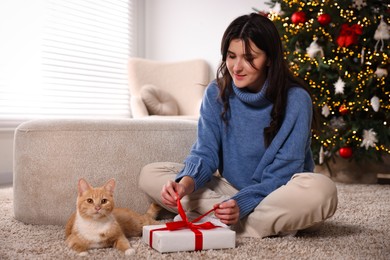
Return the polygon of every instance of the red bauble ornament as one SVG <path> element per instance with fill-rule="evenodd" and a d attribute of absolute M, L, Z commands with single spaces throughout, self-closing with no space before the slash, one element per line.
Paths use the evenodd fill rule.
<path fill-rule="evenodd" d="M 342 104 L 339 108 L 339 113 L 342 115 L 346 115 L 349 111 L 349 110 L 347 106 L 343 104 L 343 106 Z"/>
<path fill-rule="evenodd" d="M 343 147 L 339 149 L 339 154 L 342 158 L 347 159 L 351 157 L 352 157 L 353 152 L 351 147 Z"/>
<path fill-rule="evenodd" d="M 331 16 L 328 14 L 321 14 L 317 19 L 319 23 L 323 26 L 324 26 L 328 25 L 331 21 Z"/>
<path fill-rule="evenodd" d="M 306 15 L 303 11 L 300 11 L 293 13 L 291 17 L 292 22 L 295 24 L 305 23 L 307 19 L 306 20 Z"/>

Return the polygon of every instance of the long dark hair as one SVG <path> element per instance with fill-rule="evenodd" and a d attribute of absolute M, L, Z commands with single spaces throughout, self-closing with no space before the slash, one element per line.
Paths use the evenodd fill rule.
<path fill-rule="evenodd" d="M 229 97 L 232 92 L 232 78 L 228 71 L 226 64 L 227 53 L 230 43 L 234 39 L 239 39 L 243 41 L 245 46 L 245 52 L 250 53 L 250 41 L 252 41 L 257 47 L 265 52 L 269 61 L 269 65 L 267 74 L 267 78 L 269 86 L 266 91 L 266 98 L 273 103 L 273 108 L 271 112 L 271 121 L 269 126 L 264 129 L 264 140 L 267 147 L 270 144 L 280 128 L 284 117 L 287 103 L 287 98 L 288 90 L 294 85 L 301 87 L 307 90 L 306 84 L 301 80 L 295 77 L 290 70 L 284 58 L 282 45 L 279 34 L 273 22 L 266 17 L 252 12 L 251 14 L 238 17 L 228 26 L 222 38 L 221 47 L 222 61 L 217 71 L 217 81 L 224 109 L 221 115 L 224 122 L 228 124 Z"/>

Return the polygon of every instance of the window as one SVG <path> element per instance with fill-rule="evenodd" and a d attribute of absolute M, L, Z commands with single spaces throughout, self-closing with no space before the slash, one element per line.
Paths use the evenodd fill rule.
<path fill-rule="evenodd" d="M 5 0 L 0 6 L 1 25 L 7 25 L 0 28 L 0 33 L 6 36 L 6 41 L 1 44 L 0 53 L 2 58 L 0 62 L 0 126 L 13 126 L 25 120 L 36 118 L 94 118 L 98 117 L 121 118 L 130 118 L 129 97 L 127 81 L 127 61 L 129 56 L 135 56 L 135 14 L 135 1 L 129 0 L 34 0 L 30 1 L 12 0 Z"/>

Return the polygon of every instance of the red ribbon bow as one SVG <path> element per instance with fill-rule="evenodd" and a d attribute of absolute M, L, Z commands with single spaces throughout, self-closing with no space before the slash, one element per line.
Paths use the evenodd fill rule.
<path fill-rule="evenodd" d="M 347 24 L 343 24 L 339 35 L 337 39 L 337 44 L 341 47 L 347 47 L 352 44 L 356 44 L 358 39 L 358 35 L 360 35 L 363 33 L 361 25 L 355 24 L 351 26 L 350 26 Z"/>
<path fill-rule="evenodd" d="M 167 230 L 171 231 L 188 228 L 195 233 L 195 251 L 203 249 L 203 237 L 202 233 L 199 229 L 213 229 L 219 227 L 210 222 L 206 222 L 199 224 L 194 224 L 207 215 L 214 211 L 216 208 L 210 210 L 204 214 L 193 220 L 189 222 L 178 196 L 177 202 L 178 212 L 182 219 L 182 221 L 170 222 L 166 223 L 166 227 L 157 229 L 150 230 L 149 235 L 149 244 L 152 248 L 153 236 L 153 231 L 160 231 Z"/>

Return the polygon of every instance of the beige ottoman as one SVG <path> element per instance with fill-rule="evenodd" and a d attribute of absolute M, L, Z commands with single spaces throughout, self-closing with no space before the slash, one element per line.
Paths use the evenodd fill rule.
<path fill-rule="evenodd" d="M 131 119 L 119 120 L 34 120 L 22 124 L 15 130 L 14 161 L 14 213 L 17 220 L 32 224 L 47 224 L 64 225 L 71 213 L 75 210 L 77 194 L 77 180 L 82 177 L 86 179 L 94 186 L 102 185 L 108 179 L 115 178 L 117 182 L 115 193 L 117 207 L 128 207 L 141 213 L 145 212 L 149 204 L 148 198 L 138 189 L 138 174 L 143 166 L 152 162 L 163 161 L 182 162 L 189 152 L 192 145 L 196 141 L 197 123 L 193 120 L 157 119 Z"/>

